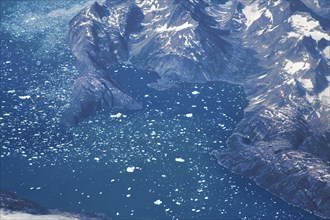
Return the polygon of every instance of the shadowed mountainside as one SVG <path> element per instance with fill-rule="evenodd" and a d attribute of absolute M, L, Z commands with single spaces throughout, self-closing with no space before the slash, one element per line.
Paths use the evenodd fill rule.
<path fill-rule="evenodd" d="M 202 83 L 209 81 L 226 81 L 242 85 L 245 90 L 249 103 L 243 120 L 238 124 L 234 134 L 229 138 L 226 149 L 212 152 L 217 158 L 220 164 L 237 173 L 247 175 L 263 187 L 291 203 L 325 218 L 330 218 L 330 177 L 329 168 L 330 152 L 329 105 L 330 101 L 329 78 L 330 41 L 329 36 L 329 5 L 327 1 L 290 0 L 286 1 L 251 1 L 247 0 L 235 1 L 177 1 L 173 0 L 161 1 L 154 0 L 142 1 L 108 1 L 101 3 L 95 3 L 78 14 L 70 21 L 69 44 L 72 51 L 77 58 L 81 74 L 74 83 L 71 102 L 64 117 L 66 123 L 72 125 L 99 110 L 115 108 L 137 110 L 143 108 L 143 103 L 136 100 L 120 89 L 120 85 L 110 77 L 107 67 L 113 64 L 129 64 L 141 69 L 156 71 L 160 78 L 147 86 L 159 90 L 174 88 L 177 82 Z"/>

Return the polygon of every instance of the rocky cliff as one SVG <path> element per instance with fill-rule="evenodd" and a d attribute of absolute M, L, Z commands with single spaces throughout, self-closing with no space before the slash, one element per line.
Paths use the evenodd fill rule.
<path fill-rule="evenodd" d="M 43 207 L 33 202 L 20 198 L 15 194 L 8 191 L 0 190 L 0 219 L 7 220 L 11 219 L 14 220 L 27 220 L 25 219 L 34 220 L 38 220 L 42 219 L 45 220 L 76 220 L 80 219 L 81 220 L 110 220 L 102 214 L 94 213 L 96 214 L 79 214 L 64 212 L 57 210 L 50 210 Z"/>
<path fill-rule="evenodd" d="M 325 218 L 330 218 L 330 139 L 329 116 L 330 92 L 329 88 L 330 42 L 329 35 L 330 25 L 330 3 L 325 0 L 280 0 L 276 1 L 250 0 L 181 0 L 144 0 L 110 0 L 103 2 L 95 3 L 82 11 L 71 20 L 68 40 L 73 53 L 77 58 L 81 74 L 74 82 L 71 103 L 64 117 L 67 124 L 74 124 L 96 111 L 103 109 L 122 108 L 136 110 L 143 108 L 143 104 L 128 95 L 111 77 L 108 67 L 114 64 L 129 64 L 141 69 L 151 70 L 159 74 L 160 79 L 148 85 L 158 90 L 165 90 L 173 87 L 177 82 L 202 83 L 209 81 L 226 81 L 244 86 L 249 103 L 245 111 L 245 116 L 227 142 L 227 149 L 212 152 L 217 158 L 220 164 L 239 174 L 247 175 L 263 187 L 291 203 Z"/>

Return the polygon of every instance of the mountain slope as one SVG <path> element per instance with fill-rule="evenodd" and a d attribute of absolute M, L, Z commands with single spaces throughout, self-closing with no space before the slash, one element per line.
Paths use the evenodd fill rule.
<path fill-rule="evenodd" d="M 156 82 L 150 83 L 150 87 L 160 90 L 172 88 L 179 81 L 200 83 L 221 80 L 243 85 L 249 101 L 244 118 L 238 125 L 235 132 L 229 140 L 227 149 L 213 152 L 220 164 L 238 173 L 250 176 L 260 185 L 290 202 L 323 217 L 330 217 L 330 177 L 329 168 L 330 152 L 329 105 L 330 101 L 329 78 L 330 41 L 329 36 L 329 4 L 325 1 L 292 0 L 282 1 L 243 0 L 239 1 L 195 1 L 158 0 L 138 1 L 108 1 L 95 3 L 75 16 L 70 23 L 69 44 L 78 61 L 82 75 L 74 82 L 72 100 L 65 116 L 66 122 L 74 124 L 96 111 L 101 109 L 122 108 L 137 110 L 143 108 L 143 104 L 134 99 L 120 89 L 120 85 L 112 79 L 107 72 L 109 65 L 120 63 L 133 65 L 138 68 L 156 71 L 161 78 Z"/>

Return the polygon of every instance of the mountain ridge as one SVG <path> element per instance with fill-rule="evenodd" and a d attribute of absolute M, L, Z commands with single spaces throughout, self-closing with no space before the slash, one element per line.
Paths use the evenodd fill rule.
<path fill-rule="evenodd" d="M 325 218 L 330 218 L 330 179 L 329 168 L 330 152 L 329 105 L 330 101 L 329 80 L 330 38 L 327 23 L 330 8 L 326 1 L 311 2 L 307 0 L 295 1 L 201 1 L 160 1 L 154 0 L 144 1 L 106 1 L 102 3 L 96 2 L 79 13 L 70 21 L 69 44 L 76 58 L 82 75 L 75 81 L 70 106 L 64 117 L 69 124 L 74 124 L 96 111 L 103 109 L 121 108 L 136 110 L 143 108 L 142 104 L 138 102 L 117 87 L 115 82 L 106 74 L 106 66 L 117 63 L 129 64 L 141 69 L 152 70 L 159 74 L 161 80 L 148 86 L 161 90 L 172 88 L 176 81 L 199 83 L 221 80 L 243 85 L 249 102 L 244 119 L 238 124 L 234 133 L 227 142 L 227 150 L 218 150 L 211 153 L 217 157 L 220 164 L 239 174 L 247 175 L 263 187 L 291 203 Z"/>

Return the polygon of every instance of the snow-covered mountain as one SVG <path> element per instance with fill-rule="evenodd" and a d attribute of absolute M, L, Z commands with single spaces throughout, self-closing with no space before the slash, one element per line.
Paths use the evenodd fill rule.
<path fill-rule="evenodd" d="M 227 149 L 213 152 L 220 164 L 236 172 L 251 177 L 259 184 L 287 201 L 323 217 L 330 217 L 330 145 L 330 130 L 329 126 L 330 102 L 329 72 L 330 58 L 330 2 L 326 0 L 279 0 L 275 1 L 251 0 L 109 0 L 88 6 L 70 21 L 69 44 L 78 61 L 81 73 L 74 83 L 71 103 L 65 116 L 65 122 L 73 125 L 92 113 L 102 109 L 121 108 L 137 110 L 143 108 L 143 104 L 129 96 L 107 73 L 109 64 L 130 64 L 140 69 L 151 70 L 159 73 L 160 79 L 148 85 L 158 90 L 165 90 L 173 87 L 179 81 L 201 83 L 220 80 L 242 85 L 249 101 L 244 118 L 238 125 L 235 132 L 229 140 Z"/>
<path fill-rule="evenodd" d="M 100 214 L 89 215 L 83 214 L 77 214 L 73 213 L 61 212 L 58 210 L 50 210 L 43 207 L 38 204 L 29 201 L 21 198 L 17 197 L 17 195 L 8 191 L 0 190 L 0 219 L 3 220 L 41 220 L 39 219 L 46 220 L 107 220 L 109 219 Z"/>

